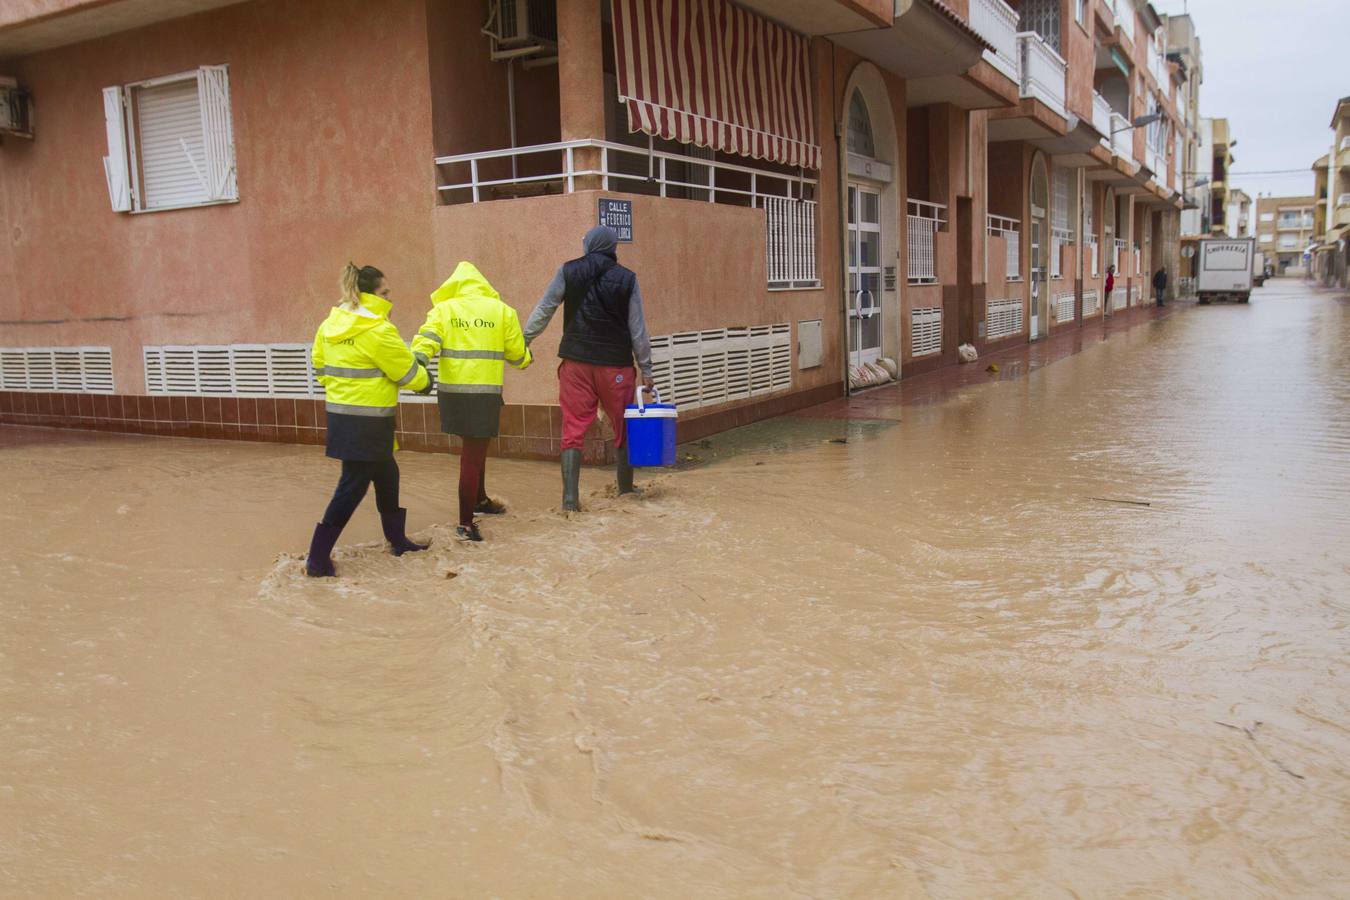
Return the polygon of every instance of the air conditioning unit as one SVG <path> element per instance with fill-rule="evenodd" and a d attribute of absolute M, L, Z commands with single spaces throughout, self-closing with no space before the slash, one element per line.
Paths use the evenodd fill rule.
<path fill-rule="evenodd" d="M 31 139 L 33 135 L 30 96 L 20 88 L 16 79 L 8 76 L 0 76 L 0 134 L 7 134 Z"/>
<path fill-rule="evenodd" d="M 488 21 L 482 31 L 492 39 L 492 59 L 500 60 L 556 54 L 557 35 L 556 12 L 556 0 L 491 0 Z"/>

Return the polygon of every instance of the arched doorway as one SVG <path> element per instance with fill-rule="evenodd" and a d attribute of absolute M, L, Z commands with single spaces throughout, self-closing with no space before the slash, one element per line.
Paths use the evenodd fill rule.
<path fill-rule="evenodd" d="M 898 199 L 893 164 L 896 157 L 896 132 L 888 90 L 879 70 L 871 63 L 860 63 L 851 75 L 844 94 L 846 152 L 840 162 L 840 176 L 844 189 L 845 216 L 841 216 L 845 242 L 846 294 L 845 341 L 851 389 L 876 381 L 858 368 L 884 359 L 893 361 L 897 378 L 901 359 L 899 279 L 896 275 L 898 255 L 897 220 Z"/>
<path fill-rule="evenodd" d="M 1029 305 L 1030 339 L 1035 340 L 1048 334 L 1050 325 L 1047 281 L 1050 245 L 1048 225 L 1048 213 L 1050 202 L 1049 176 L 1047 161 L 1043 154 L 1037 153 L 1032 159 L 1029 199 L 1029 236 L 1030 298 Z"/>

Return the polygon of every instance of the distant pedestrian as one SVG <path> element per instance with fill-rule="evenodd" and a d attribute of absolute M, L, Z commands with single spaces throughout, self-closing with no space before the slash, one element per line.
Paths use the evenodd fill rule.
<path fill-rule="evenodd" d="M 373 482 L 385 538 L 394 556 L 427 549 L 427 545 L 415 544 L 405 535 L 406 509 L 399 507 L 399 468 L 394 458 L 396 414 L 400 387 L 424 393 L 432 386 L 427 370 L 414 357 L 387 316 L 391 307 L 389 282 L 378 268 L 348 264 L 340 279 L 341 299 L 318 329 L 312 348 L 312 364 L 325 391 L 327 455 L 342 462 L 342 474 L 332 499 L 314 532 L 306 562 L 307 575 L 317 577 L 337 575 L 330 551 Z"/>
<path fill-rule="evenodd" d="M 1106 272 L 1106 276 L 1104 288 L 1105 297 L 1104 304 L 1104 310 L 1108 315 L 1112 310 L 1111 297 L 1115 284 L 1115 266 L 1108 266 Z"/>
<path fill-rule="evenodd" d="M 544 331 L 560 305 L 564 312 L 563 335 L 559 349 L 559 398 L 562 414 L 562 449 L 563 511 L 579 511 L 579 479 L 584 436 L 602 406 L 614 432 L 617 455 L 617 493 L 634 493 L 633 470 L 626 456 L 624 407 L 634 399 L 636 385 L 635 358 L 644 386 L 653 388 L 651 349 L 636 275 L 617 261 L 617 234 L 605 225 L 589 229 L 583 240 L 584 256 L 565 263 L 557 272 L 525 324 L 524 334 L 527 345 Z"/>
<path fill-rule="evenodd" d="M 1168 279 L 1165 266 L 1159 268 L 1153 277 L 1152 282 L 1155 292 L 1157 305 L 1161 307 L 1165 306 L 1165 293 Z"/>
<path fill-rule="evenodd" d="M 413 342 L 413 350 L 425 365 L 434 357 L 438 358 L 438 402 L 442 432 L 461 437 L 457 539 L 476 542 L 484 540 L 473 514 L 503 514 L 506 506 L 488 496 L 484 483 L 488 442 L 499 433 L 505 363 L 522 370 L 531 363 L 515 310 L 502 301 L 498 293 L 471 262 L 460 262 L 452 275 L 431 296 L 433 306 Z"/>

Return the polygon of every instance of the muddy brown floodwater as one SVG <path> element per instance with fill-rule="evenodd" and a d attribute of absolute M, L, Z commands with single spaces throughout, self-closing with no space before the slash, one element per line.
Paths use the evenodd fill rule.
<path fill-rule="evenodd" d="M 0 894 L 42 896 L 379 896 L 749 898 L 960 896 L 1346 896 L 1350 887 L 1350 304 L 1276 281 L 1249 306 L 1194 308 L 1113 336 L 1024 376 L 956 390 L 940 402 L 906 406 L 869 394 L 869 420 L 798 416 L 712 439 L 717 462 L 655 477 L 647 499 L 625 503 L 603 496 L 604 472 L 584 473 L 591 511 L 578 522 L 558 518 L 553 465 L 494 461 L 489 483 L 513 508 L 476 547 L 450 541 L 454 460 L 405 453 L 402 475 L 414 532 L 435 538 L 432 552 L 396 559 L 382 552 L 372 501 L 358 514 L 337 555 L 340 580 L 306 580 L 298 557 L 337 473 L 315 448 L 0 429 L 3 597 L 0 601 Z"/>

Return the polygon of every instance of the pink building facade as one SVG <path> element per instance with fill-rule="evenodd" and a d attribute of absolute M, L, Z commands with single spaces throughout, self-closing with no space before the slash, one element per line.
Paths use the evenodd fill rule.
<path fill-rule="evenodd" d="M 322 399 L 303 352 L 336 293 L 336 277 L 347 260 L 380 266 L 393 284 L 394 319 L 408 339 L 426 313 L 429 292 L 463 259 L 473 260 L 523 318 L 605 205 L 633 227 L 619 257 L 640 276 L 662 393 L 681 404 L 682 437 L 692 438 L 808 405 L 881 381 L 956 363 L 960 343 L 990 351 L 1103 315 L 1105 265 L 1118 259 L 1118 291 L 1143 304 L 1150 271 L 1175 255 L 1181 180 L 1168 142 L 1180 72 L 1157 43 L 1158 21 L 1148 4 L 913 0 L 909 3 L 689 0 L 687 10 L 740 16 L 749 45 L 799 50 L 792 63 L 765 67 L 758 101 L 686 135 L 640 120 L 643 109 L 685 116 L 679 86 L 705 75 L 686 30 L 667 97 L 639 83 L 614 21 L 651 12 L 647 0 L 277 0 L 229 3 L 218 0 L 29 0 L 0 12 L 0 76 L 12 76 L 27 125 L 0 134 L 0 278 L 11 287 L 0 301 L 0 421 L 201 437 L 321 443 Z M 535 344 L 536 364 L 508 378 L 498 454 L 546 458 L 557 454 L 556 325 Z M 412 449 L 445 449 L 431 404 L 410 396 L 400 409 L 401 443 Z M 596 426 L 586 456 L 604 459 L 603 426 Z M 734 124 L 763 145 L 720 138 Z M 1133 123 L 1156 111 L 1158 128 Z"/>

